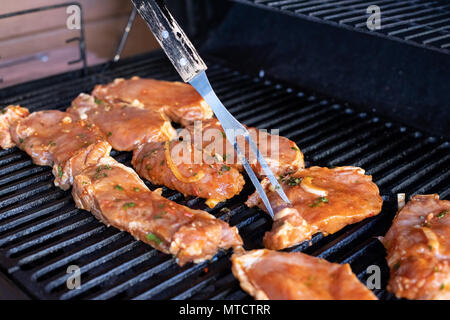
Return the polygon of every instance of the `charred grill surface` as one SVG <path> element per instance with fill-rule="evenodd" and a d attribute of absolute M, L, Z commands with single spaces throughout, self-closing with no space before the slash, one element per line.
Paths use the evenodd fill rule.
<path fill-rule="evenodd" d="M 54 186 L 51 168 L 33 165 L 30 157 L 18 149 L 0 150 L 0 269 L 32 298 L 75 299 L 121 298 L 126 299 L 249 299 L 231 273 L 229 254 L 219 253 L 212 261 L 195 265 L 189 264 L 180 268 L 172 258 L 136 240 L 127 233 L 106 226 L 99 222 L 89 213 L 75 208 L 70 191 L 63 191 Z M 219 96 L 232 113 L 244 124 L 261 128 L 280 128 L 280 134 L 296 142 L 304 154 L 306 165 L 329 166 L 351 165 L 364 168 L 378 186 L 385 201 L 382 212 L 377 216 L 349 226 L 327 238 L 317 234 L 310 242 L 301 244 L 288 251 L 301 251 L 335 262 L 350 263 L 354 271 L 363 282 L 367 277 L 367 266 L 378 265 L 382 271 L 382 290 L 373 290 L 380 299 L 393 298 L 385 290 L 389 274 L 383 246 L 375 237 L 386 233 L 396 212 L 396 193 L 417 194 L 439 193 L 441 199 L 449 199 L 450 143 L 408 127 L 359 110 L 353 106 L 288 85 L 238 72 L 211 57 L 208 62 L 210 79 Z M 80 92 L 90 92 L 96 84 L 112 82 L 113 78 L 139 76 L 173 81 L 178 79 L 169 62 L 160 52 L 120 62 L 104 74 L 97 73 L 101 68 L 90 69 L 90 76 L 82 78 L 81 73 L 73 72 L 29 83 L 0 91 L 0 105 L 20 104 L 34 111 L 44 109 L 65 109 Z M 203 209 L 239 228 L 247 249 L 261 248 L 263 235 L 271 228 L 272 223 L 266 214 L 255 208 L 248 208 L 243 204 L 253 189 L 248 182 L 240 195 L 210 210 L 199 198 L 186 199 L 179 193 L 163 187 L 163 196 L 195 209 Z M 82 273 L 80 290 L 68 290 L 66 285 L 68 265 L 79 265 Z M 130 167 L 131 152 L 112 152 L 113 157 Z M 158 187 L 148 184 L 152 190 Z"/>

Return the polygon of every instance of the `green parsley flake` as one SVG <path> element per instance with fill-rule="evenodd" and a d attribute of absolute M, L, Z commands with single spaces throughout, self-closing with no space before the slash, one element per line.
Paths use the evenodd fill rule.
<path fill-rule="evenodd" d="M 118 185 L 117 186 L 116 184 L 115 189 L 123 191 L 124 190 L 122 186 Z"/>
<path fill-rule="evenodd" d="M 62 178 L 63 174 L 63 171 L 61 167 L 59 165 L 58 167 L 58 177 L 61 178 Z"/>
<path fill-rule="evenodd" d="M 103 177 L 107 177 L 107 174 L 103 172 L 104 173 L 100 172 L 97 172 L 93 177 L 94 181 L 95 180 L 99 179 Z"/>
<path fill-rule="evenodd" d="M 132 189 L 136 192 L 139 192 L 140 190 L 140 189 L 136 187 Z"/>
<path fill-rule="evenodd" d="M 123 205 L 123 209 L 125 209 L 125 210 L 131 207 L 135 207 L 136 206 L 135 203 L 131 202 L 128 202 Z"/>
<path fill-rule="evenodd" d="M 309 207 L 314 208 L 312 207 L 317 207 L 322 205 L 322 203 L 328 203 L 328 199 L 325 197 L 320 197 L 315 200 L 314 201 L 313 203 L 309 204 Z"/>
<path fill-rule="evenodd" d="M 99 99 L 95 98 L 94 99 L 95 103 L 98 104 L 103 104 L 103 101 Z"/>
<path fill-rule="evenodd" d="M 437 218 L 440 219 L 444 217 L 444 216 L 450 212 L 449 210 L 443 210 L 445 211 L 441 211 L 438 215 L 437 213 Z"/>
<path fill-rule="evenodd" d="M 112 136 L 112 132 L 109 131 L 107 134 L 108 137 Z"/>
<path fill-rule="evenodd" d="M 146 236 L 147 239 L 154 242 L 158 245 L 159 245 L 162 241 L 159 237 L 152 233 L 148 233 Z"/>
<path fill-rule="evenodd" d="M 295 186 L 299 185 L 302 180 L 303 179 L 295 177 L 291 177 L 287 180 L 287 184 L 290 186 Z"/>
<path fill-rule="evenodd" d="M 110 170 L 112 169 L 110 165 L 102 165 L 104 166 L 100 166 L 96 168 L 96 172 L 101 172 L 103 170 Z"/>

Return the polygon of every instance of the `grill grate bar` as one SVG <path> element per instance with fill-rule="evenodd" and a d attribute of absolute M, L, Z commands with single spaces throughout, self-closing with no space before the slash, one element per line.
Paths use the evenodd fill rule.
<path fill-rule="evenodd" d="M 90 226 L 93 228 L 86 232 L 82 232 L 75 236 L 51 246 L 45 247 L 42 249 L 19 260 L 18 266 L 22 267 L 46 256 L 50 255 L 50 254 L 63 249 L 68 246 L 76 244 L 83 240 L 87 239 L 87 238 L 99 233 L 106 227 L 104 226 L 91 223 Z M 18 270 L 15 267 L 14 270 Z"/>
<path fill-rule="evenodd" d="M 119 232 L 99 242 L 84 248 L 84 250 L 75 252 L 75 253 L 69 255 L 62 259 L 56 261 L 36 271 L 32 276 L 34 280 L 38 280 L 58 268 L 63 267 L 67 265 L 71 262 L 81 257 L 90 253 L 98 250 L 106 246 L 110 245 L 117 240 L 123 237 L 126 234 L 123 232 Z M 130 249 L 134 247 L 137 243 L 133 243 L 129 247 Z M 108 259 L 103 256 L 101 261 L 104 262 Z M 118 249 L 115 253 L 117 255 L 121 254 Z"/>
<path fill-rule="evenodd" d="M 76 295 L 78 295 L 91 288 L 97 285 L 109 277 L 116 275 L 116 276 L 123 272 L 123 270 L 127 268 L 131 268 L 141 263 L 156 254 L 154 250 L 143 254 L 132 260 L 111 270 L 106 273 L 99 276 L 84 283 L 82 290 L 73 291 L 69 291 L 65 293 L 61 296 L 61 299 L 67 299 Z M 136 243 L 132 243 L 108 255 L 85 266 L 81 266 L 81 272 L 85 272 L 101 264 L 126 252 L 131 249 L 137 245 Z M 68 274 L 49 283 L 45 288 L 49 291 L 53 290 L 57 287 L 60 286 L 66 282 Z"/>
<path fill-rule="evenodd" d="M 146 271 L 114 288 L 94 298 L 97 299 L 108 299 L 113 297 L 131 287 L 135 285 L 148 279 L 156 274 L 160 273 L 175 264 L 172 260 L 168 260 Z"/>
<path fill-rule="evenodd" d="M 31 234 L 41 230 L 41 229 L 60 223 L 66 219 L 70 218 L 76 210 L 73 210 L 68 212 L 61 214 L 55 217 L 31 226 L 19 231 L 16 230 L 11 234 L 0 239 L 0 247 L 7 245 L 12 242 L 16 241 L 26 236 L 30 236 Z M 11 229 L 15 227 L 19 226 L 24 223 L 28 222 L 36 217 L 42 217 L 42 210 L 36 214 L 23 217 L 14 221 L 14 223 L 9 223 L 5 225 L 2 231 Z M 69 203 L 69 199 L 65 199 L 65 202 L 60 202 L 46 210 L 48 212 L 53 212 L 57 209 L 59 209 L 63 206 Z"/>
<path fill-rule="evenodd" d="M 79 221 L 70 223 L 69 225 L 63 227 L 59 226 L 53 231 L 40 236 L 35 238 L 31 240 L 16 246 L 8 251 L 10 256 L 16 256 L 27 249 L 31 247 L 39 245 L 51 239 L 61 235 L 68 232 L 72 231 L 89 223 L 94 221 L 94 218 L 92 216 L 83 219 Z"/>
<path fill-rule="evenodd" d="M 447 54 L 450 53 L 450 44 L 447 40 L 448 24 L 439 27 L 440 23 L 434 23 L 440 16 L 450 14 L 450 8 L 449 4 L 441 0 L 432 1 L 410 0 L 395 1 L 391 0 L 381 0 L 377 3 L 367 0 L 307 0 L 269 1 L 247 0 L 233 0 L 237 2 L 260 7 L 269 10 L 278 11 L 286 14 L 315 22 L 324 23 L 334 26 L 353 30 L 420 47 Z M 376 5 L 380 7 L 382 16 L 382 26 L 380 30 L 368 30 L 366 23 L 369 16 L 365 10 L 371 5 Z M 391 34 L 387 31 L 392 27 L 404 24 L 405 30 L 409 30 L 413 33 L 406 37 L 401 36 L 402 32 L 398 34 Z M 419 34 L 425 31 L 431 32 L 423 34 L 423 38 L 418 41 Z M 429 19 L 426 23 L 420 24 L 420 22 Z M 428 13 L 426 17 L 421 16 Z"/>
<path fill-rule="evenodd" d="M 344 12 L 331 15 L 329 15 L 322 17 L 323 19 L 328 20 L 336 20 L 340 21 L 340 18 L 348 16 L 361 14 L 361 10 L 356 10 L 361 8 L 365 9 L 367 8 L 367 4 L 365 3 L 364 3 L 356 5 L 343 7 L 341 8 L 336 8 L 328 11 L 327 14 L 330 12 L 337 11 L 344 11 Z M 385 0 L 383 1 L 378 1 L 377 4 L 380 8 L 382 10 L 389 8 L 400 6 L 404 3 L 391 0 Z M 348 9 L 353 9 L 350 11 L 346 10 Z M 385 3 L 389 3 L 387 4 L 385 6 Z"/>

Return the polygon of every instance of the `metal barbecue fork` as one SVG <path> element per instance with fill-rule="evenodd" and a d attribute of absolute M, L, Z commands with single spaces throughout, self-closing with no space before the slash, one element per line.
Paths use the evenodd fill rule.
<path fill-rule="evenodd" d="M 236 138 L 241 135 L 243 136 L 253 152 L 273 187 L 284 201 L 289 204 L 290 203 L 282 188 L 268 166 L 264 158 L 261 154 L 246 128 L 234 118 L 230 112 L 223 105 L 216 95 L 210 84 L 205 71 L 207 67 L 190 41 L 168 10 L 163 0 L 132 0 L 139 13 L 147 23 L 149 27 L 184 82 L 189 82 L 199 93 L 209 105 L 220 122 L 225 132 L 226 137 L 233 146 L 246 171 L 272 218 L 274 217 L 273 210 L 261 184 L 252 169 L 244 154 L 238 145 Z"/>

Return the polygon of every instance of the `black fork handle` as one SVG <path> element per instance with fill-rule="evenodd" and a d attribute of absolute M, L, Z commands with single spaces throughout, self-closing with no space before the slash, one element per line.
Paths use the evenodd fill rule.
<path fill-rule="evenodd" d="M 138 12 L 143 18 L 179 74 L 184 82 L 189 82 L 199 73 L 207 69 L 206 65 L 197 52 L 193 45 L 184 32 L 172 16 L 163 0 L 132 0 L 132 1 Z"/>

